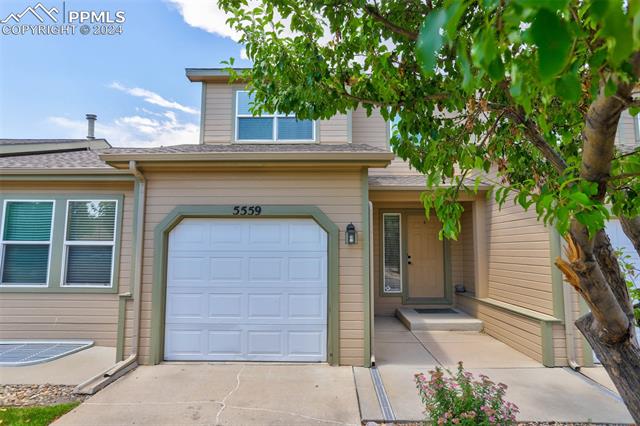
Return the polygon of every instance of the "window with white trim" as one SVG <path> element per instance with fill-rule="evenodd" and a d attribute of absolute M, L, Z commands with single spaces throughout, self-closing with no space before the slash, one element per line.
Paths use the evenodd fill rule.
<path fill-rule="evenodd" d="M 252 113 L 250 109 L 253 103 L 253 97 L 248 91 L 240 90 L 236 92 L 236 140 L 244 142 L 311 142 L 315 141 L 315 126 L 313 120 L 298 120 L 294 115 L 278 114 L 263 114 L 255 117 Z"/>
<path fill-rule="evenodd" d="M 398 294 L 402 292 L 401 235 L 401 217 L 400 213 L 383 213 L 383 236 L 382 247 L 383 257 L 383 292 L 387 294 Z"/>
<path fill-rule="evenodd" d="M 1 273 L 0 286 L 41 287 L 47 287 L 49 280 L 49 273 L 52 239 L 52 227 L 54 207 L 55 202 L 46 200 L 37 201 L 27 200 L 5 200 L 3 214 L 1 252 Z"/>
<path fill-rule="evenodd" d="M 65 231 L 64 248 L 64 262 L 62 272 L 62 287 L 96 287 L 100 288 L 111 287 L 113 283 L 114 255 L 116 236 L 117 200 L 68 200 Z"/>

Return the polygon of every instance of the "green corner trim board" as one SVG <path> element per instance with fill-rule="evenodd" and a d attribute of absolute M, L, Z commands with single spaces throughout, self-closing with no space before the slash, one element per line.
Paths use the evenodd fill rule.
<path fill-rule="evenodd" d="M 371 367 L 371 350 L 372 338 L 371 334 L 373 317 L 372 319 L 370 306 L 372 294 L 370 294 L 370 276 L 371 270 L 370 247 L 371 241 L 369 241 L 370 235 L 370 218 L 368 190 L 368 172 L 365 168 L 362 172 L 361 194 L 362 208 L 362 227 L 361 234 L 363 263 L 364 267 L 363 276 L 363 293 L 364 335 L 364 364 L 366 368 Z"/>
<path fill-rule="evenodd" d="M 176 207 L 154 228 L 154 252 L 152 292 L 151 335 L 151 364 L 158 364 L 163 360 L 164 346 L 164 325 L 166 294 L 166 264 L 168 253 L 168 235 L 184 218 L 242 218 L 233 214 L 233 205 L 182 205 Z M 328 362 L 333 365 L 338 365 L 340 358 L 339 335 L 339 259 L 340 235 L 338 226 L 325 215 L 318 207 L 309 205 L 262 205 L 261 217 L 278 218 L 312 218 L 327 232 L 328 242 Z"/>

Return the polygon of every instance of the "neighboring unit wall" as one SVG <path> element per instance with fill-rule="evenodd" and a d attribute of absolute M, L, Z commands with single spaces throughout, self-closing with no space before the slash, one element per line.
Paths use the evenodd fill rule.
<path fill-rule="evenodd" d="M 368 144 L 385 150 L 389 150 L 389 128 L 388 124 L 383 118 L 378 110 L 373 110 L 371 116 L 367 116 L 366 111 L 362 106 L 351 112 L 352 120 L 352 141 L 356 144 Z"/>
<path fill-rule="evenodd" d="M 638 120 L 639 120 L 638 116 L 634 117 L 630 115 L 626 110 L 622 112 L 619 123 L 618 130 L 616 134 L 616 143 L 621 150 L 628 152 L 639 147 L 640 147 L 640 130 Z"/>
<path fill-rule="evenodd" d="M 509 197 L 501 209 L 493 199 L 487 203 L 488 260 L 489 264 L 488 289 L 488 297 L 501 301 L 549 315 L 554 315 L 553 308 L 550 246 L 550 232 L 536 217 L 535 212 L 530 209 L 527 213 Z"/>
<path fill-rule="evenodd" d="M 340 296 L 340 363 L 347 365 L 364 365 L 364 304 L 363 291 L 364 275 L 363 242 L 366 236 L 362 235 L 363 187 L 363 176 L 361 171 L 312 170 L 300 172 L 242 170 L 203 173 L 197 172 L 184 173 L 176 172 L 146 172 L 147 184 L 147 205 L 145 218 L 143 274 L 140 356 L 141 363 L 151 363 L 151 312 L 154 254 L 154 229 L 177 205 L 232 205 L 236 204 L 285 205 L 310 205 L 319 207 L 340 229 L 339 270 Z M 345 246 L 343 231 L 351 221 L 360 232 L 358 245 Z M 131 336 L 130 325 L 125 335 Z"/>
<path fill-rule="evenodd" d="M 555 288 L 552 276 L 552 243 L 550 230 L 538 221 L 534 211 L 525 211 L 509 197 L 501 209 L 492 197 L 487 203 L 486 219 L 488 274 L 487 284 L 482 293 L 486 295 L 479 299 L 472 294 L 458 295 L 456 299 L 457 306 L 484 321 L 485 332 L 547 366 L 566 365 L 566 349 L 561 305 L 562 301 L 561 288 Z M 481 293 L 476 286 L 475 293 Z"/>
<path fill-rule="evenodd" d="M 33 292 L 0 292 L 0 339 L 93 339 L 96 345 L 114 347 L 116 343 L 118 316 L 118 293 L 57 293 L 31 291 Z M 99 182 L 75 183 L 17 182 L 3 181 L 2 186 L 2 194 L 8 197 L 12 194 L 23 196 L 31 194 L 35 197 L 44 199 L 48 195 L 81 196 L 85 194 L 93 196 L 123 194 L 124 200 L 121 235 L 120 258 L 113 261 L 119 262 L 118 292 L 123 293 L 129 291 L 131 262 L 133 207 L 132 183 L 103 183 Z"/>

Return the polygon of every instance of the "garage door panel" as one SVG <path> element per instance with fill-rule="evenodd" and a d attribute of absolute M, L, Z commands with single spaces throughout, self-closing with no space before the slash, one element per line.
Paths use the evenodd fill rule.
<path fill-rule="evenodd" d="M 285 259 L 282 257 L 266 257 L 252 256 L 248 258 L 248 279 L 250 282 L 263 281 L 274 281 L 280 283 L 286 282 L 287 279 L 285 273 Z"/>
<path fill-rule="evenodd" d="M 195 281 L 205 281 L 207 276 L 208 262 L 208 258 L 204 257 L 200 252 L 200 256 L 176 256 L 169 259 L 167 275 L 174 285 L 178 285 Z"/>
<path fill-rule="evenodd" d="M 204 312 L 204 296 L 202 292 L 186 292 L 182 293 L 172 293 L 172 297 L 167 299 L 167 317 L 173 321 L 178 321 L 181 319 L 192 319 L 201 320 L 205 317 Z"/>
<path fill-rule="evenodd" d="M 170 235 L 167 290 L 167 310 L 165 328 L 165 360 L 237 360 L 260 361 L 325 361 L 327 340 L 327 235 L 314 221 L 305 219 L 187 219 L 177 226 Z"/>
<path fill-rule="evenodd" d="M 233 319 L 237 321 L 243 317 L 246 310 L 244 306 L 246 297 L 244 293 L 209 293 L 208 296 L 208 307 L 207 305 L 208 318 L 213 319 Z"/>
<path fill-rule="evenodd" d="M 262 361 L 305 361 L 312 362 L 326 359 L 326 330 L 316 325 L 301 326 L 275 325 L 258 325 L 250 326 L 235 324 L 212 324 L 202 328 L 194 328 L 184 324 L 171 326 L 167 333 L 167 342 L 165 342 L 165 360 L 209 360 L 214 361 L 237 360 Z"/>

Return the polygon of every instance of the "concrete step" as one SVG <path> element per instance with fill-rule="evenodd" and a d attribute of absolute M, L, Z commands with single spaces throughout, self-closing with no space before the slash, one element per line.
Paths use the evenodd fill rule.
<path fill-rule="evenodd" d="M 483 322 L 459 310 L 451 308 L 443 309 L 429 309 L 429 313 L 419 313 L 416 309 L 408 308 L 401 308 L 396 310 L 396 315 L 401 322 L 410 330 L 415 331 L 472 331 L 479 332 L 483 330 Z"/>

